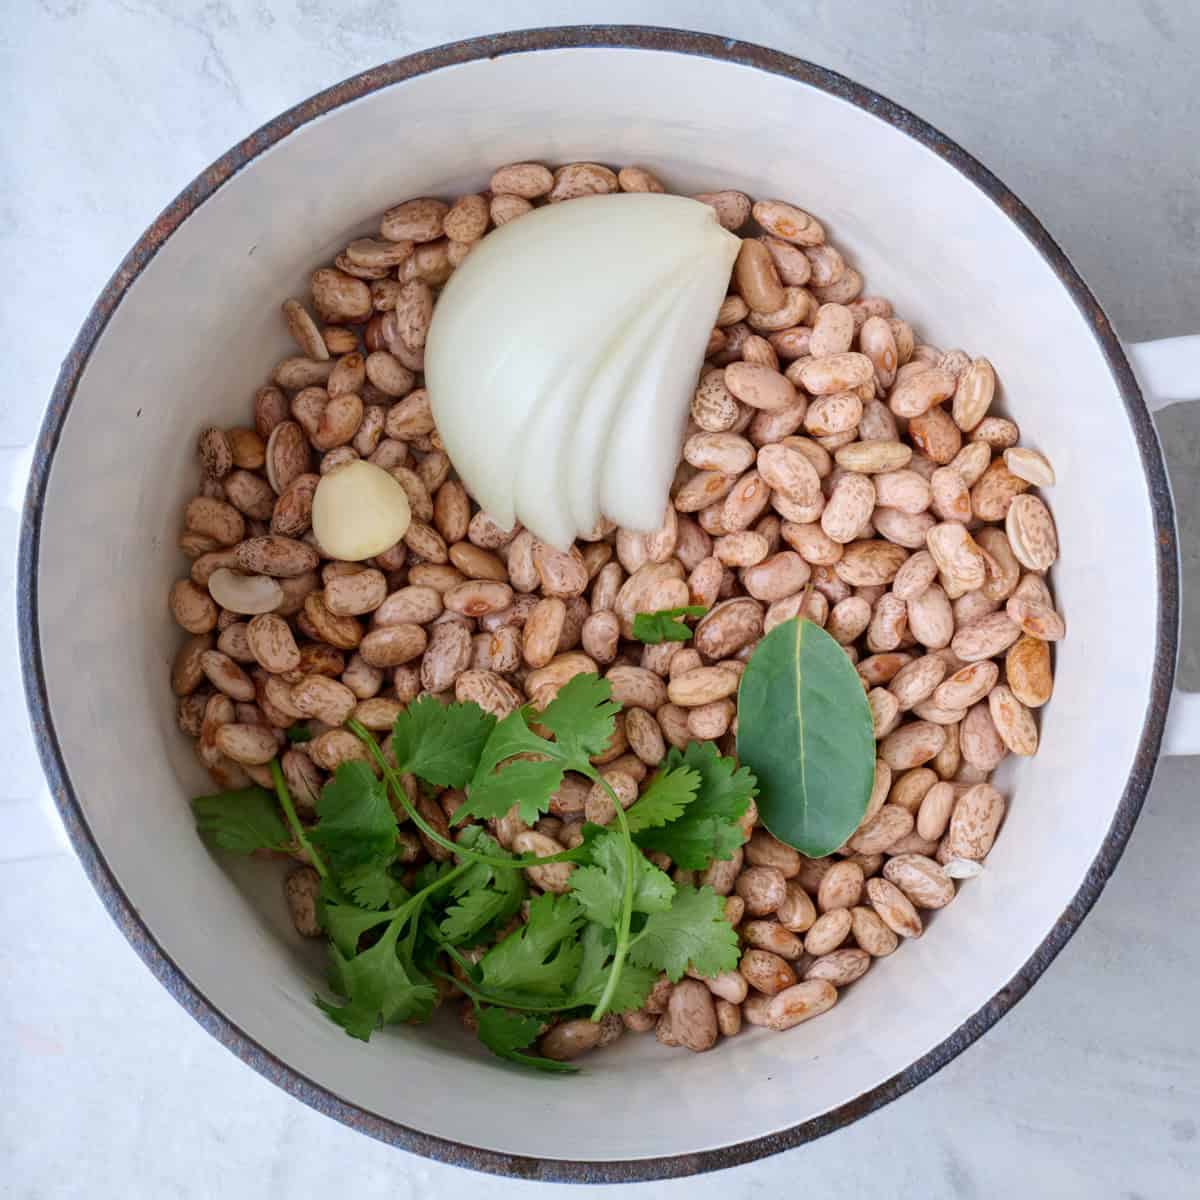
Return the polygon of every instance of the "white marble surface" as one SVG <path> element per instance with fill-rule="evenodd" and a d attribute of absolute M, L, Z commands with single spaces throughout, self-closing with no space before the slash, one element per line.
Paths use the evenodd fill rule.
<path fill-rule="evenodd" d="M 562 4 L 517 0 L 485 6 L 449 0 L 423 7 L 360 1 L 22 0 L 7 7 L 0 35 L 0 326 L 11 369 L 0 399 L 0 455 L 33 439 L 59 362 L 94 296 L 127 248 L 179 188 L 247 131 L 314 91 L 386 58 L 474 33 L 572 20 L 635 21 L 701 28 L 774 46 L 839 69 L 914 109 L 976 153 L 1030 203 L 1080 266 L 1126 337 L 1200 331 L 1200 162 L 1193 147 L 1200 106 L 1194 82 L 1200 11 L 1191 0 L 1154 0 L 1108 5 L 1059 0 L 1034 7 L 1015 0 L 778 3 L 773 0 Z M 290 1100 L 217 1045 L 160 989 L 107 919 L 56 825 L 25 728 L 10 627 L 16 513 L 0 506 L 0 580 L 5 594 L 0 706 L 12 716 L 0 752 L 0 1189 L 2 1197 L 388 1196 L 392 1200 L 465 1196 L 484 1186 L 495 1197 L 563 1194 L 569 1189 L 488 1179 L 414 1158 L 363 1138 Z M 1193 1194 L 1200 1171 L 1200 1052 L 1195 1033 L 1194 985 L 1200 969 L 1200 878 L 1193 855 L 1200 842 L 1200 762 L 1165 762 L 1122 865 L 1085 926 L 1029 997 L 989 1035 L 926 1085 L 845 1131 L 783 1156 L 700 1180 L 604 1190 L 609 1193 L 750 1199 L 799 1190 L 828 1196 L 1106 1198 L 1166 1200 Z M 1173 409 L 1160 418 L 1182 517 L 1186 582 L 1183 682 L 1200 685 L 1200 410 Z"/>

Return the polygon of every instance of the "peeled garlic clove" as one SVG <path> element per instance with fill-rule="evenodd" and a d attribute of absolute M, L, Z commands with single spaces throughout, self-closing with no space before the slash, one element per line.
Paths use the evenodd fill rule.
<path fill-rule="evenodd" d="M 208 590 L 214 601 L 226 610 L 243 615 L 255 615 L 273 612 L 284 600 L 283 588 L 276 579 L 263 575 L 244 575 L 227 568 L 219 568 L 213 572 L 208 581 Z"/>
<path fill-rule="evenodd" d="M 374 464 L 360 460 L 350 462 L 321 477 L 314 494 L 312 512 L 312 530 L 319 544 L 327 556 L 346 561 L 359 561 L 387 551 L 403 538 L 411 523 L 411 512 L 407 496 L 400 484 L 385 470 Z"/>

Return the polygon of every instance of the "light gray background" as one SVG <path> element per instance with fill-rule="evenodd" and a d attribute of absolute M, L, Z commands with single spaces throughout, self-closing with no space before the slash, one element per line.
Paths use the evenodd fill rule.
<path fill-rule="evenodd" d="M 145 0 L 12 0 L 0 29 L 0 339 L 8 354 L 7 386 L 0 390 L 0 448 L 31 442 L 60 361 L 88 307 L 123 254 L 174 194 L 245 133 L 309 94 L 379 61 L 488 30 L 587 20 L 675 24 L 760 42 L 837 69 L 913 109 L 976 154 L 1032 206 L 1090 281 L 1123 336 L 1134 339 L 1200 331 L 1200 91 L 1197 86 L 1200 7 L 1194 0 L 1061 0 L 1033 5 L 1014 0 L 682 3 L 394 3 L 389 0 L 152 3 Z M 9 717 L 0 745 L 0 1197 L 352 1197 L 356 1200 L 563 1195 L 570 1189 L 486 1179 L 414 1158 L 363 1138 L 288 1099 L 208 1038 L 157 985 L 107 919 L 55 824 L 25 727 L 11 636 L 11 577 L 17 516 L 0 509 L 0 572 L 6 596 L 0 707 Z M 988 1036 L 930 1082 L 879 1113 L 808 1148 L 713 1177 L 604 1193 L 738 1200 L 814 1191 L 826 1196 L 1167 1200 L 1193 1194 L 1200 1171 L 1200 1061 L 1193 996 L 1200 962 L 1199 762 L 1165 761 L 1122 866 L 1083 929 L 1030 996 Z M 1174 409 L 1160 418 L 1183 528 L 1186 585 L 1183 683 L 1200 688 L 1200 409 Z"/>

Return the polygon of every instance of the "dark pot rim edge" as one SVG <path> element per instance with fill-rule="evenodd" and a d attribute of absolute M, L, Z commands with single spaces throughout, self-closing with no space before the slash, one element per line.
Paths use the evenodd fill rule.
<path fill-rule="evenodd" d="M 498 33 L 447 44 L 380 65 L 329 88 L 273 119 L 217 160 L 178 195 L 128 253 L 93 305 L 64 361 L 36 442 L 21 524 L 17 591 L 20 656 L 33 733 L 52 795 L 78 857 L 109 914 L 150 970 L 199 1024 L 256 1071 L 313 1108 L 375 1138 L 437 1161 L 513 1178 L 548 1181 L 610 1183 L 669 1179 L 732 1167 L 798 1146 L 852 1123 L 922 1083 L 968 1047 L 1021 999 L 1073 934 L 1098 897 L 1120 859 L 1153 778 L 1173 683 L 1178 638 L 1179 572 L 1172 498 L 1155 428 L 1117 336 L 1094 296 L 1058 245 L 1019 199 L 971 155 L 925 122 L 880 95 L 832 71 L 770 49 L 713 35 L 649 26 L 583 25 Z M 506 54 L 572 48 L 640 49 L 705 57 L 745 65 L 803 83 L 855 104 L 937 153 L 997 204 L 1044 257 L 1087 321 L 1119 389 L 1134 432 L 1147 481 L 1157 540 L 1158 629 L 1149 701 L 1133 766 L 1107 835 L 1075 896 L 1027 962 L 992 998 L 943 1041 L 905 1069 L 840 1107 L 785 1130 L 716 1149 L 671 1157 L 589 1162 L 510 1155 L 426 1134 L 367 1111 L 343 1099 L 277 1058 L 216 1009 L 189 981 L 151 934 L 114 876 L 90 831 L 68 774 L 50 714 L 37 621 L 37 571 L 42 507 L 55 451 L 76 388 L 94 348 L 127 290 L 177 227 L 229 179 L 267 149 L 312 119 L 379 89 L 445 67 Z"/>

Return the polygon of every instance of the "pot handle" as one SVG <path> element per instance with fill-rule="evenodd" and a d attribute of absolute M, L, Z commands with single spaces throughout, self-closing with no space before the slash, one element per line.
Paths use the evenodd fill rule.
<path fill-rule="evenodd" d="M 1200 400 L 1200 334 L 1129 344 L 1126 348 L 1141 385 L 1144 397 L 1151 411 L 1157 411 L 1173 403 Z M 1200 755 L 1200 693 L 1189 693 L 1176 689 L 1172 698 L 1161 751 L 1167 755 Z"/>

